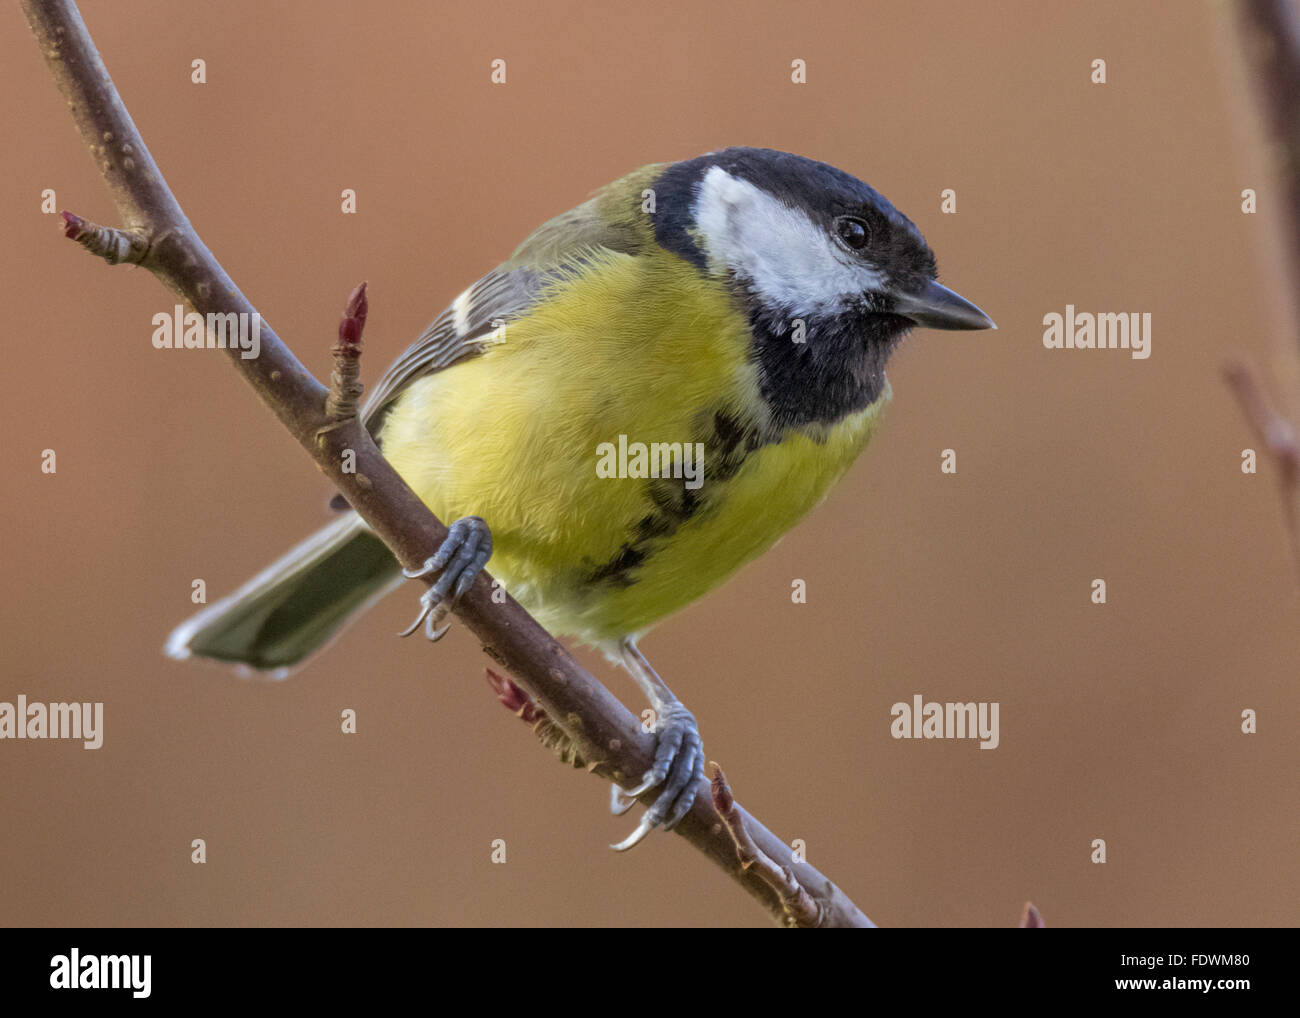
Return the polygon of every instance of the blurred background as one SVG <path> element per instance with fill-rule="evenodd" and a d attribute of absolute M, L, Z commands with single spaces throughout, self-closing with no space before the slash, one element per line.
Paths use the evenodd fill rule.
<path fill-rule="evenodd" d="M 250 2 L 198 5 L 119 0 L 82 10 L 126 103 L 195 226 L 253 303 L 320 378 L 349 289 L 370 280 L 365 375 L 370 382 L 466 284 L 502 260 L 531 229 L 632 168 L 740 143 L 789 150 L 835 164 L 873 184 L 923 229 L 947 282 L 996 318 L 998 333 L 914 333 L 889 367 L 896 399 L 875 442 L 831 497 L 772 552 L 648 636 L 643 649 L 700 720 L 708 755 L 724 764 L 739 800 L 833 879 L 881 926 L 1011 926 L 1031 898 L 1051 925 L 1280 925 L 1297 923 L 1297 592 L 1272 465 L 1243 475 L 1241 450 L 1258 444 L 1219 375 L 1224 355 L 1244 351 L 1266 365 L 1290 310 L 1277 296 L 1270 214 L 1278 199 L 1220 8 L 1147 2 L 950 4 L 813 2 L 603 4 Z M 327 519 L 328 484 L 219 354 L 154 350 L 151 317 L 175 302 L 146 271 L 106 265 L 63 238 L 40 193 L 93 220 L 116 222 L 113 207 L 15 4 L 0 9 L 0 87 L 9 142 L 3 163 L 6 431 L 0 700 L 104 701 L 104 747 L 49 741 L 0 742 L 0 916 L 6 924 L 764 925 L 762 911 L 678 838 L 657 835 L 626 856 L 608 850 L 633 824 L 607 815 L 605 784 L 560 766 L 488 692 L 481 649 L 459 625 L 436 647 L 394 638 L 416 612 L 416 584 L 383 602 L 306 669 L 280 685 L 238 679 L 214 666 L 164 659 L 165 635 L 190 613 L 193 579 L 218 599 Z M 890 706 L 913 697 L 1001 703 L 1001 745 L 891 739 Z M 1065 308 L 1152 313 L 1152 356 L 1044 349 L 1042 317 Z M 642 706 L 631 680 L 585 650 L 581 658 L 635 710 Z M 1256 188 L 1261 214 L 1241 214 L 1242 189 Z M 807 580 L 808 604 L 791 604 L 791 579 Z M 1258 735 L 1240 733 L 1242 710 L 1258 711 Z M 1089 602 L 1095 577 L 1107 579 L 1108 604 Z M 356 215 L 340 214 L 342 189 L 356 189 Z M 957 450 L 957 474 L 939 472 L 943 449 Z M 507 60 L 507 85 L 489 82 L 495 58 Z M 339 733 L 345 708 L 357 711 L 357 735 Z M 57 451 L 57 474 L 40 472 L 41 450 Z M 957 191 L 957 215 L 939 212 L 945 188 Z M 791 83 L 791 60 L 806 60 L 807 84 Z M 207 863 L 191 863 L 192 839 L 206 839 Z M 491 863 L 492 839 L 505 839 L 507 864 Z M 191 84 L 192 60 L 206 61 L 207 84 Z M 1107 84 L 1091 83 L 1092 60 L 1106 60 Z M 1095 838 L 1106 839 L 1107 863 L 1090 862 Z"/>

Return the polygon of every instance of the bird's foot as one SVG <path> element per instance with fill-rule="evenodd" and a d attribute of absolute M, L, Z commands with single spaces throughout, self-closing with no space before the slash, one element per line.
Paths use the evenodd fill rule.
<path fill-rule="evenodd" d="M 616 784 L 610 784 L 610 811 L 613 816 L 621 816 L 627 813 L 637 802 L 635 798 L 625 794 L 620 786 Z"/>
<path fill-rule="evenodd" d="M 437 628 L 473 584 L 492 554 L 492 537 L 487 524 L 478 516 L 459 518 L 449 527 L 447 536 L 437 552 L 417 570 L 402 569 L 403 575 L 409 579 L 423 579 L 440 572 L 437 580 L 420 598 L 422 610 L 411 626 L 399 635 L 410 636 L 424 622 L 426 638 L 434 642 L 442 638 L 450 627 Z"/>
<path fill-rule="evenodd" d="M 637 827 L 629 837 L 611 847 L 617 851 L 625 851 L 635 846 L 658 826 L 671 831 L 690 809 L 696 797 L 698 785 L 704 776 L 704 756 L 698 726 L 693 716 L 678 700 L 674 699 L 661 705 L 655 727 L 657 740 L 654 765 L 644 775 L 640 784 L 624 793 L 615 787 L 611 796 L 611 811 L 618 815 L 626 812 L 637 797 L 662 785 L 662 791 L 646 811 Z"/>

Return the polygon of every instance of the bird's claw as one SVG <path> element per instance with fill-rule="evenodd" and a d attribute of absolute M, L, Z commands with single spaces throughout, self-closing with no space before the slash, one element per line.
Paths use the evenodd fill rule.
<path fill-rule="evenodd" d="M 617 851 L 625 851 L 640 843 L 656 826 L 671 831 L 690 809 L 696 797 L 698 785 L 704 776 L 704 756 L 697 723 L 688 710 L 675 701 L 662 708 L 656 727 L 657 739 L 655 762 L 639 784 L 625 793 L 615 792 L 611 796 L 611 810 L 619 815 L 631 806 L 623 806 L 624 798 L 633 799 L 661 785 L 663 789 L 647 810 L 637 827 L 628 838 L 610 847 Z"/>
<path fill-rule="evenodd" d="M 610 791 L 610 813 L 615 816 L 621 816 L 627 813 L 637 802 L 635 796 L 628 795 L 616 784 L 611 784 Z"/>
<path fill-rule="evenodd" d="M 643 816 L 635 831 L 625 839 L 610 846 L 613 850 L 621 852 L 631 849 L 641 842 L 653 828 L 648 815 Z"/>
<path fill-rule="evenodd" d="M 446 617 L 450 609 L 430 587 L 419 599 L 422 608 L 420 613 L 409 627 L 397 635 L 404 638 L 413 634 L 423 621 L 425 625 L 425 636 L 431 642 L 436 642 L 442 638 L 450 628 L 450 623 L 438 630 L 437 625 Z"/>
<path fill-rule="evenodd" d="M 438 573 L 438 579 L 420 598 L 422 610 L 415 620 L 400 636 L 410 636 L 423 623 L 427 639 L 435 643 L 446 634 L 451 625 L 437 628 L 472 585 L 492 554 L 492 537 L 487 525 L 480 517 L 465 517 L 452 522 L 446 537 L 436 553 L 415 570 L 403 569 L 402 574 L 409 579 L 423 579 Z"/>

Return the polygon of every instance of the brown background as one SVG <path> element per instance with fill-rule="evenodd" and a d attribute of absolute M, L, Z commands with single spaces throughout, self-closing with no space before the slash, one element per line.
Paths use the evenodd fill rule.
<path fill-rule="evenodd" d="M 87 3 L 85 17 L 128 104 L 195 225 L 268 320 L 319 375 L 349 288 L 370 280 L 369 379 L 465 285 L 506 255 L 531 228 L 632 167 L 737 143 L 772 146 L 823 159 L 867 179 L 922 226 L 950 283 L 997 318 L 998 333 L 917 333 L 890 366 L 896 401 L 876 442 L 830 499 L 768 556 L 652 634 L 643 647 L 695 714 L 742 800 L 885 925 L 1011 925 L 1031 897 L 1054 925 L 1268 925 L 1296 923 L 1297 593 L 1271 468 L 1243 476 L 1239 455 L 1253 440 L 1217 373 L 1225 350 L 1268 351 L 1284 319 L 1272 287 L 1267 217 L 1240 214 L 1240 189 L 1257 187 L 1264 213 L 1276 203 L 1244 98 L 1229 85 L 1221 25 L 1199 5 L 816 3 L 679 4 L 169 3 Z M 173 301 L 145 271 L 107 267 L 64 240 L 38 202 L 53 187 L 60 207 L 111 220 L 112 207 L 14 4 L 4 5 L 0 60 L 4 118 L 4 582 L 0 699 L 104 700 L 105 747 L 93 753 L 63 742 L 0 742 L 0 915 L 7 924 L 763 924 L 751 901 L 674 837 L 657 836 L 626 857 L 605 848 L 631 827 L 605 814 L 605 786 L 554 764 L 485 689 L 480 650 L 459 627 L 437 649 L 393 638 L 415 611 L 415 585 L 383 603 L 305 672 L 278 686 L 252 683 L 159 654 L 197 576 L 219 597 L 323 521 L 328 487 L 218 354 L 153 350 L 150 317 Z M 1000 701 L 1002 746 L 891 740 L 889 705 L 912 697 Z M 1153 313 L 1153 356 L 1044 350 L 1041 317 L 1065 306 Z M 627 678 L 585 655 L 621 696 L 640 707 Z M 508 59 L 508 86 L 489 85 L 489 61 Z M 1089 604 L 1089 582 L 1108 579 L 1110 604 Z M 342 708 L 357 709 L 359 735 L 338 733 Z M 939 192 L 956 188 L 960 213 L 940 215 Z M 342 188 L 358 190 L 358 215 L 339 214 Z M 807 579 L 809 604 L 790 604 L 791 578 Z M 1110 83 L 1089 83 L 1092 58 L 1108 60 Z M 942 448 L 958 450 L 959 474 L 939 473 Z M 1238 732 L 1245 707 L 1259 711 L 1259 735 Z M 808 60 L 808 85 L 789 83 L 792 58 Z M 508 864 L 489 863 L 491 839 L 507 840 Z M 189 83 L 193 58 L 207 60 L 208 84 Z M 189 862 L 194 837 L 207 839 L 207 865 Z M 44 448 L 58 451 L 56 476 L 38 470 Z M 1089 863 L 1095 837 L 1109 844 L 1107 865 Z"/>

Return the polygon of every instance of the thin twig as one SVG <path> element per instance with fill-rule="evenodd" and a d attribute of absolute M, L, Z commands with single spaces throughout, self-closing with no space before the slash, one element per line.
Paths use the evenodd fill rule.
<path fill-rule="evenodd" d="M 1242 26 L 1244 55 L 1267 124 L 1282 189 L 1283 204 L 1278 213 L 1289 258 L 1293 297 L 1300 298 L 1300 15 L 1293 0 L 1238 0 L 1239 20 Z M 1300 331 L 1291 337 L 1290 349 L 1300 355 Z"/>
<path fill-rule="evenodd" d="M 149 250 L 147 238 L 142 232 L 101 226 L 87 221 L 71 213 L 65 211 L 60 215 L 64 221 L 64 232 L 66 237 L 79 243 L 92 253 L 103 258 L 111 264 L 140 264 Z"/>
<path fill-rule="evenodd" d="M 1273 388 L 1285 407 L 1274 409 L 1265 393 L 1265 384 L 1248 364 L 1236 358 L 1224 366 L 1225 376 L 1253 429 L 1279 471 L 1279 482 L 1297 575 L 1300 579 L 1300 455 L 1296 435 L 1300 414 L 1300 330 L 1293 317 L 1300 308 L 1300 18 L 1293 0 L 1238 0 L 1241 49 L 1267 124 L 1281 189 L 1276 215 L 1287 259 L 1291 289 L 1289 305 L 1293 319 L 1291 334 L 1279 337 L 1279 353 L 1274 367 Z"/>
<path fill-rule="evenodd" d="M 361 340 L 368 311 L 367 284 L 363 282 L 351 293 L 339 327 L 339 338 L 332 351 L 335 368 L 331 376 L 331 384 L 325 412 L 332 428 L 354 420 L 358 415 L 363 388 L 360 377 Z"/>
<path fill-rule="evenodd" d="M 1277 468 L 1279 488 L 1296 562 L 1297 575 L 1300 576 L 1300 444 L 1295 426 L 1272 407 L 1255 370 L 1245 360 L 1235 359 L 1224 364 L 1224 376 L 1264 449 Z"/>
<path fill-rule="evenodd" d="M 713 773 L 711 796 L 714 808 L 734 842 L 738 861 L 742 871 L 754 870 L 779 898 L 788 926 L 799 928 L 817 927 L 822 924 L 822 914 L 819 905 L 786 867 L 782 866 L 756 845 L 750 833 L 747 815 L 738 805 L 721 767 L 716 762 L 711 762 Z"/>
<path fill-rule="evenodd" d="M 598 765 L 584 760 L 580 749 L 562 728 L 517 685 L 507 676 L 487 667 L 485 677 L 500 702 L 528 724 L 544 747 L 552 751 L 561 761 L 574 767 L 594 771 Z"/>
<path fill-rule="evenodd" d="M 21 0 L 27 20 L 112 195 L 129 237 L 125 251 L 199 313 L 257 313 L 195 232 L 166 183 L 121 100 L 72 0 Z M 418 567 L 439 547 L 448 532 L 385 460 L 357 418 L 332 420 L 327 412 L 327 391 L 300 363 L 263 319 L 260 356 L 246 359 L 229 349 L 232 363 L 404 567 Z M 514 675 L 599 776 L 631 788 L 653 761 L 654 741 L 625 707 L 584 669 L 511 598 L 494 603 L 491 578 L 484 572 L 458 605 L 457 614 L 497 663 Z M 714 814 L 708 795 L 702 793 L 675 831 L 735 879 L 779 921 L 787 914 L 781 896 L 760 875 L 736 865 L 733 842 Z M 824 926 L 871 926 L 870 922 L 838 888 L 805 862 L 791 867 L 801 886 L 816 888 Z M 751 817 L 746 822 L 753 843 L 770 856 L 785 851 L 784 843 Z M 95 245 L 102 254 L 122 249 L 113 233 Z M 356 471 L 343 470 L 346 452 Z M 657 790 L 642 797 L 651 803 Z"/>

